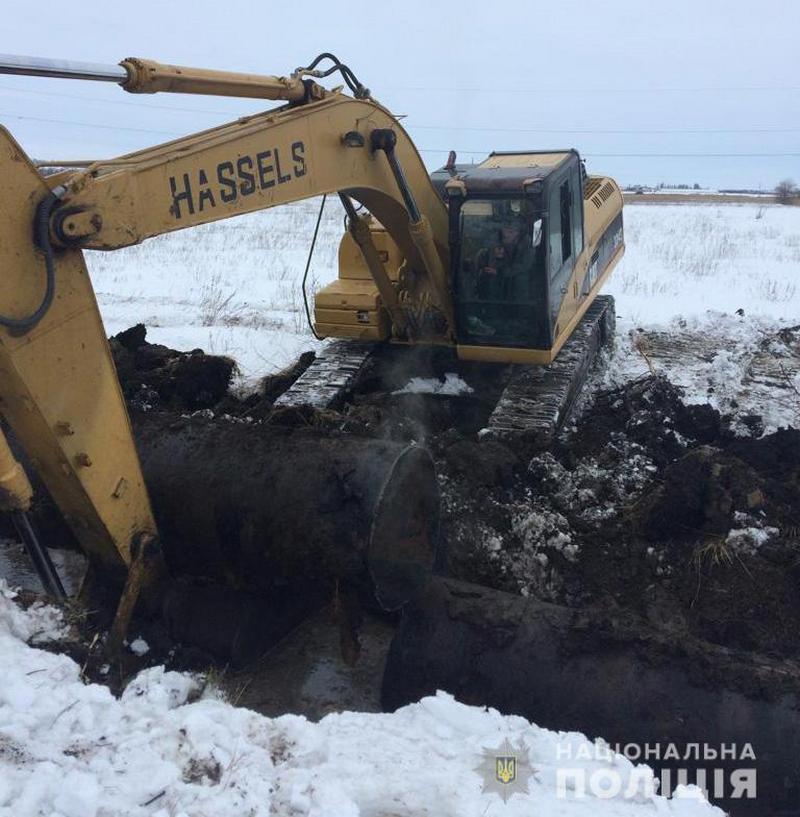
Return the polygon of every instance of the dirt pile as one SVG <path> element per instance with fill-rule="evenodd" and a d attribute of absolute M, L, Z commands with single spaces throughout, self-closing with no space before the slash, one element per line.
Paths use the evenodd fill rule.
<path fill-rule="evenodd" d="M 800 545 L 797 513 L 800 506 L 800 432 L 792 428 L 755 440 L 734 437 L 724 418 L 707 406 L 686 406 L 668 382 L 649 377 L 600 395 L 552 451 L 533 455 L 511 484 L 502 476 L 490 491 L 465 477 L 464 469 L 452 469 L 445 455 L 443 463 L 452 574 L 464 579 L 573 606 L 604 602 L 635 610 L 649 619 L 729 647 L 758 650 L 779 655 L 794 655 L 800 644 Z"/>
<path fill-rule="evenodd" d="M 284 372 L 265 379 L 259 392 L 241 400 L 228 392 L 233 362 L 199 352 L 181 353 L 147 343 L 143 327 L 135 327 L 111 340 L 123 385 L 133 409 L 172 413 L 203 411 L 211 423 L 236 421 L 367 437 L 425 444 L 435 457 L 443 501 L 442 537 L 446 550 L 446 571 L 455 578 L 571 606 L 603 603 L 628 608 L 655 622 L 726 646 L 791 656 L 800 646 L 800 465 L 800 432 L 790 428 L 765 437 L 741 438 L 734 434 L 727 419 L 708 405 L 686 405 L 679 391 L 665 379 L 648 376 L 599 393 L 549 451 L 541 452 L 488 439 L 480 433 L 498 391 L 497 377 L 488 378 L 480 391 L 456 397 L 405 392 L 401 387 L 409 379 L 408 359 L 368 370 L 361 387 L 339 412 L 297 409 L 274 411 L 271 404 L 312 362 L 310 353 Z M 414 361 L 414 371 L 442 378 L 451 361 L 429 351 Z"/>
<path fill-rule="evenodd" d="M 179 352 L 164 346 L 146 342 L 146 326 L 139 324 L 109 339 L 111 350 L 126 400 L 131 407 L 146 409 L 156 407 L 186 409 L 192 411 L 216 406 L 226 396 L 235 368 L 234 362 L 226 357 L 206 355 L 200 348 L 189 352 Z"/>

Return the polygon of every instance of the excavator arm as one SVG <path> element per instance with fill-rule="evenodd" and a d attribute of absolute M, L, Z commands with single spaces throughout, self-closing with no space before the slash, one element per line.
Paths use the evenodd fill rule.
<path fill-rule="evenodd" d="M 103 577 L 97 584 L 123 588 L 108 645 L 110 655 L 119 650 L 140 592 L 156 591 L 164 574 L 156 526 L 133 439 L 130 421 L 81 249 L 54 250 L 49 239 L 49 213 L 54 202 L 53 193 L 23 151 L 6 131 L 0 128 L 0 170 L 4 178 L 0 191 L 0 325 L 0 413 L 90 560 L 92 574 Z M 27 518 L 32 493 L 1 433 L 0 446 L 4 453 L 0 481 L 0 510 L 11 511 L 46 588 L 61 590 L 45 550 Z"/>
<path fill-rule="evenodd" d="M 160 571 L 143 569 L 138 560 L 158 537 L 125 406 L 82 250 L 114 250 L 160 234 L 337 191 L 352 215 L 352 199 L 364 204 L 403 251 L 407 266 L 403 306 L 373 246 L 364 219 L 351 217 L 351 230 L 399 332 L 407 331 L 405 306 L 416 301 L 435 314 L 444 333 L 452 330 L 452 311 L 448 282 L 447 213 L 413 144 L 394 117 L 342 72 L 360 99 L 325 91 L 302 74 L 323 75 L 314 65 L 288 78 L 242 76 L 180 68 L 141 60 L 125 60 L 118 75 L 111 69 L 90 78 L 117 81 L 132 92 L 169 91 L 211 93 L 290 100 L 287 106 L 111 160 L 95 162 L 78 171 L 43 177 L 8 132 L 0 127 L 0 166 L 4 181 L 0 194 L 0 377 L 0 412 L 93 563 L 123 580 L 136 574 L 136 588 L 126 590 L 125 608 L 131 608 L 140 586 Z M 47 75 L 77 76 L 48 70 Z"/>
<path fill-rule="evenodd" d="M 67 178 L 59 178 L 59 202 L 52 215 L 51 239 L 54 246 L 109 250 L 137 243 L 149 237 L 336 191 L 363 204 L 389 233 L 407 260 L 412 300 L 427 300 L 443 317 L 446 324 L 452 324 L 452 307 L 447 275 L 449 264 L 447 209 L 433 185 L 415 146 L 394 117 L 377 103 L 334 93 L 316 101 L 250 117 L 205 132 L 90 167 Z M 372 264 L 371 271 L 379 288 L 386 274 Z"/>

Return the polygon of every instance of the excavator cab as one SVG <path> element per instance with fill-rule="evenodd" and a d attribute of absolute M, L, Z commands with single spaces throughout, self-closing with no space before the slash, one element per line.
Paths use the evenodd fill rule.
<path fill-rule="evenodd" d="M 578 153 L 571 150 L 555 152 L 493 153 L 479 165 L 453 165 L 433 174 L 433 182 L 448 201 L 457 341 L 459 345 L 550 350 L 558 333 L 558 314 L 583 243 L 583 171 Z"/>

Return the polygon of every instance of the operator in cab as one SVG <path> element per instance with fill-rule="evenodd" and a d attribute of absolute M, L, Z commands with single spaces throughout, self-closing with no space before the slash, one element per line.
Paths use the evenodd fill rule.
<path fill-rule="evenodd" d="M 535 214 L 527 211 L 526 202 L 520 200 L 469 202 L 466 206 L 473 205 L 466 213 L 467 224 L 465 250 L 472 249 L 472 257 L 465 252 L 463 267 L 471 279 L 468 289 L 472 293 L 466 327 L 471 335 L 488 337 L 504 333 L 514 312 L 506 306 L 529 302 L 537 290 L 536 274 L 538 245 L 536 241 Z"/>

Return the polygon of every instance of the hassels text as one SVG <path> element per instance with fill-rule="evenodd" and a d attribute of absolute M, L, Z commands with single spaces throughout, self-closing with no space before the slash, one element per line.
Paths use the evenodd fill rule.
<path fill-rule="evenodd" d="M 223 161 L 210 173 L 203 169 L 198 169 L 195 180 L 187 172 L 180 177 L 170 176 L 169 181 L 172 204 L 170 211 L 176 219 L 180 219 L 187 213 L 191 215 L 217 206 L 218 202 L 230 203 L 253 194 L 258 190 L 263 190 L 288 183 L 307 174 L 304 142 L 296 141 L 291 144 L 289 157 L 285 159 L 278 146 L 252 155 L 244 155 L 235 160 Z"/>

